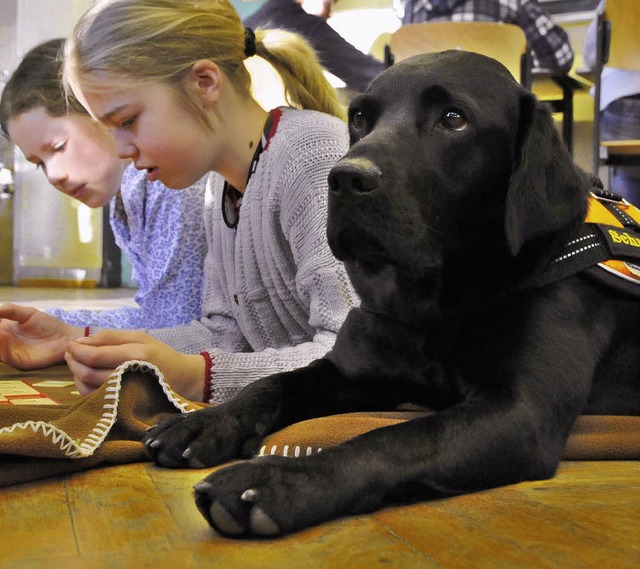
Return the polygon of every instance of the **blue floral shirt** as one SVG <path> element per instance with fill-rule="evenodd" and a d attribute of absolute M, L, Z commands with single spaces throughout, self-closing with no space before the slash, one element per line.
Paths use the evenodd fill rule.
<path fill-rule="evenodd" d="M 130 165 L 124 172 L 120 193 L 110 202 L 110 221 L 116 242 L 129 259 L 132 269 L 132 279 L 138 286 L 135 298 L 137 305 L 102 311 L 50 309 L 46 312 L 71 325 L 129 329 L 160 328 L 188 322 L 201 316 L 204 279 L 203 266 L 207 248 L 203 216 L 205 179 L 184 190 L 170 190 L 159 182 L 148 183 L 145 171 L 140 172 Z"/>

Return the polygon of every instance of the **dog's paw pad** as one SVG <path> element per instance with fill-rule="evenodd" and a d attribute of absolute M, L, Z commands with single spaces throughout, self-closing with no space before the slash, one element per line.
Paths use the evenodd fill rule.
<path fill-rule="evenodd" d="M 222 534 L 235 536 L 243 534 L 245 532 L 245 528 L 234 519 L 225 508 L 221 505 L 219 501 L 214 501 L 211 505 L 209 511 L 210 516 L 217 530 Z"/>
<path fill-rule="evenodd" d="M 263 509 L 258 506 L 256 506 L 251 509 L 250 516 L 250 522 L 252 533 L 261 536 L 274 536 L 281 533 L 279 526 L 265 513 Z"/>

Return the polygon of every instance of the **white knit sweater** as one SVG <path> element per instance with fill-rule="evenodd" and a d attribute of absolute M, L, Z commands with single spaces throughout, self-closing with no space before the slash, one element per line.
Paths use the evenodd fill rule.
<path fill-rule="evenodd" d="M 337 332 L 349 310 L 359 302 L 342 264 L 334 258 L 327 243 L 326 230 L 328 188 L 327 179 L 329 170 L 348 148 L 347 126 L 338 119 L 322 113 L 284 108 L 276 131 L 261 156 L 244 194 L 237 229 L 230 229 L 224 223 L 221 210 L 223 179 L 215 173 L 210 176 L 204 210 L 209 250 L 205 262 L 205 287 L 202 318 L 187 325 L 148 331 L 152 335 L 182 352 L 195 354 L 208 350 L 213 360 L 212 379 L 212 402 L 221 402 L 233 396 L 245 385 L 267 375 L 303 366 L 327 353 L 334 343 Z"/>

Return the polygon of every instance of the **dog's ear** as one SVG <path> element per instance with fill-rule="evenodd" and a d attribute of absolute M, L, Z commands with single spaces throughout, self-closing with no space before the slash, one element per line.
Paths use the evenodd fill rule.
<path fill-rule="evenodd" d="M 515 165 L 511 176 L 505 204 L 505 231 L 511 253 L 515 256 L 527 241 L 553 233 L 574 222 L 585 210 L 585 176 L 574 164 L 571 156 L 560 139 L 550 113 L 531 93 L 523 90 L 520 101 L 520 117 L 515 152 Z"/>

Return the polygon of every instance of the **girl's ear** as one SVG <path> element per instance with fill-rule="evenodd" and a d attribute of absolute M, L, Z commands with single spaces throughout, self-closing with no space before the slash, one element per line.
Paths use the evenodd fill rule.
<path fill-rule="evenodd" d="M 197 98 L 199 98 L 205 108 L 217 102 L 221 96 L 223 76 L 217 64 L 210 60 L 204 59 L 194 63 L 186 79 Z"/>

